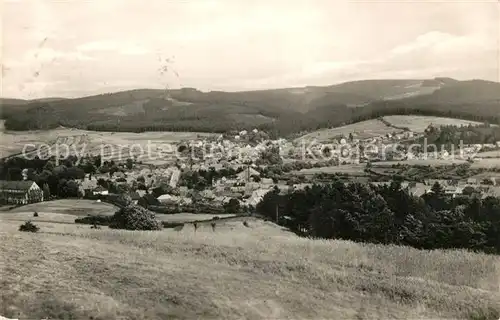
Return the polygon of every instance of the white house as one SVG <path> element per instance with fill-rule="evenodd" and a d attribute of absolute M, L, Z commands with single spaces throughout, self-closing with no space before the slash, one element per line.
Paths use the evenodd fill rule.
<path fill-rule="evenodd" d="M 97 186 L 96 188 L 92 190 L 93 195 L 108 195 L 109 193 L 109 191 L 102 186 Z"/>

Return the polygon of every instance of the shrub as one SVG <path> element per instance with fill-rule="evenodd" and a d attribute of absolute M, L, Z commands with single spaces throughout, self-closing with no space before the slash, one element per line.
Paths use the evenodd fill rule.
<path fill-rule="evenodd" d="M 37 217 L 40 215 L 35 211 L 33 215 L 33 217 Z"/>
<path fill-rule="evenodd" d="M 184 223 L 180 222 L 174 222 L 162 221 L 162 224 L 164 228 L 175 228 L 180 226 L 184 226 Z"/>
<path fill-rule="evenodd" d="M 19 227 L 19 231 L 26 232 L 37 232 L 39 231 L 39 227 L 34 224 L 31 221 L 27 221 Z"/>
<path fill-rule="evenodd" d="M 121 209 L 115 213 L 111 220 L 109 227 L 115 229 L 138 230 L 161 230 L 162 226 L 161 222 L 157 220 L 154 213 L 140 206 L 136 205 L 130 205 Z"/>
<path fill-rule="evenodd" d="M 112 217 L 110 216 L 94 215 L 90 215 L 85 217 L 75 219 L 75 223 L 80 224 L 101 225 L 106 226 L 110 224 Z"/>

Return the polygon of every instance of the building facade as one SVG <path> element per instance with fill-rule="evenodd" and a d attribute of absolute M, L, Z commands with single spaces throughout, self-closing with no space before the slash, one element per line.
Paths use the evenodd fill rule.
<path fill-rule="evenodd" d="M 43 201 L 43 190 L 33 181 L 6 181 L 0 180 L 0 203 L 5 204 L 23 204 L 34 203 Z"/>

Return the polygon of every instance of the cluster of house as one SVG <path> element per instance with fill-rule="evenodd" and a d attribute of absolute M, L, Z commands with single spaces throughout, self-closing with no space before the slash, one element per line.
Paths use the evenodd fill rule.
<path fill-rule="evenodd" d="M 240 172 L 233 178 L 229 178 L 223 177 L 215 181 L 211 187 L 197 193 L 198 197 L 208 202 L 222 205 L 233 199 L 239 200 L 241 205 L 246 206 L 255 206 L 262 198 L 265 194 L 271 190 L 275 185 L 272 179 L 266 178 L 260 178 L 260 172 L 247 164 L 244 170 Z M 185 186 L 178 186 L 180 175 L 180 170 L 175 167 L 171 167 L 166 169 L 141 170 L 134 174 L 125 177 L 121 172 L 112 180 L 119 185 L 121 183 L 131 185 L 136 184 L 138 175 L 144 179 L 144 184 L 150 190 L 163 185 L 167 185 L 175 190 L 174 194 L 169 193 L 159 195 L 155 197 L 158 202 L 164 204 L 191 205 L 193 192 Z M 109 178 L 105 176 L 94 175 L 92 178 L 86 177 L 80 184 L 80 189 L 81 193 L 87 196 L 105 196 L 110 194 L 109 190 L 98 184 L 98 178 Z M 147 195 L 147 203 L 153 202 L 158 203 L 145 190 L 137 190 L 129 193 L 130 198 L 136 203 Z"/>
<path fill-rule="evenodd" d="M 477 194 L 484 198 L 489 196 L 500 197 L 500 185 L 497 185 L 497 182 L 495 178 L 485 179 L 482 181 L 478 181 L 478 179 L 473 178 L 469 178 L 465 180 L 454 180 L 432 179 L 425 180 L 425 183 L 411 182 L 402 182 L 402 187 L 407 189 L 413 196 L 421 196 L 431 192 L 432 188 L 435 183 L 439 183 L 443 188 L 445 194 L 451 197 L 461 196 L 467 194 Z M 373 182 L 374 185 L 387 185 L 391 182 Z"/>

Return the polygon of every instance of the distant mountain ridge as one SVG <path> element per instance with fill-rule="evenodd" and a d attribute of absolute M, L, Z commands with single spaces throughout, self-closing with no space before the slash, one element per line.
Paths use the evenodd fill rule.
<path fill-rule="evenodd" d="M 6 119 L 5 127 L 10 130 L 47 129 L 61 125 L 91 130 L 122 131 L 152 131 L 157 130 L 222 132 L 254 127 L 274 131 L 278 134 L 283 135 L 330 126 L 335 126 L 389 114 L 416 114 L 445 115 L 483 121 L 498 122 L 500 114 L 500 83 L 481 80 L 461 81 L 449 78 L 383 80 L 360 80 L 334 85 L 233 92 L 214 91 L 204 92 L 191 88 L 165 90 L 155 89 L 139 89 L 72 99 L 53 98 L 28 101 L 24 100 L 2 99 L 1 117 Z"/>

